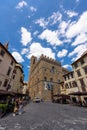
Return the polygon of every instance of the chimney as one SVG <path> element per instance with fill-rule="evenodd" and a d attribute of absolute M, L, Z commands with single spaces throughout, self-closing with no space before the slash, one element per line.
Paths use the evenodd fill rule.
<path fill-rule="evenodd" d="M 9 42 L 8 42 L 4 44 L 4 46 L 8 51 L 8 48 Z"/>

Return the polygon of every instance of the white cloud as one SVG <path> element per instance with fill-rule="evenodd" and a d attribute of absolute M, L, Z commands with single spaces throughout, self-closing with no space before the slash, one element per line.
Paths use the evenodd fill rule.
<path fill-rule="evenodd" d="M 64 50 L 58 52 L 57 56 L 61 58 L 61 57 L 65 57 L 67 55 L 68 51 L 66 49 L 62 49 Z"/>
<path fill-rule="evenodd" d="M 67 10 L 69 11 L 65 11 L 70 18 L 71 18 L 78 15 L 78 13 L 73 11 Z"/>
<path fill-rule="evenodd" d="M 65 39 L 64 38 L 63 43 L 70 43 L 71 41 L 71 39 Z"/>
<path fill-rule="evenodd" d="M 25 6 L 27 6 L 27 2 L 23 1 L 21 1 L 21 3 L 20 1 L 16 7 L 18 9 L 20 9 L 24 7 Z"/>
<path fill-rule="evenodd" d="M 70 60 L 73 62 L 77 59 L 75 57 Z"/>
<path fill-rule="evenodd" d="M 70 21 L 66 22 L 67 21 L 61 21 L 59 26 L 59 30 L 61 34 L 65 34 L 65 30 L 66 30 L 68 26 Z"/>
<path fill-rule="evenodd" d="M 38 59 L 41 55 L 42 54 L 43 54 L 50 57 L 51 58 L 55 59 L 55 55 L 50 48 L 46 48 L 42 47 L 40 43 L 32 43 L 30 47 L 29 54 L 26 56 L 30 59 L 32 55 L 36 56 Z"/>
<path fill-rule="evenodd" d="M 62 17 L 62 14 L 59 12 L 53 12 L 53 14 L 46 19 L 45 18 L 41 18 L 36 20 L 35 24 L 40 24 L 38 25 L 44 28 L 48 27 L 46 26 L 48 25 L 52 25 L 56 24 L 56 23 L 61 21 Z"/>
<path fill-rule="evenodd" d="M 43 40 L 44 40 L 44 39 L 52 45 L 59 45 L 63 44 L 61 40 L 58 39 L 58 31 L 52 31 L 47 29 L 43 31 L 41 35 L 39 35 L 39 38 Z"/>
<path fill-rule="evenodd" d="M 79 2 L 81 0 L 76 0 L 76 2 Z"/>
<path fill-rule="evenodd" d="M 69 69 L 67 68 L 72 68 L 72 66 L 67 64 L 65 65 L 63 65 L 63 67 Z"/>
<path fill-rule="evenodd" d="M 49 22 L 45 21 L 45 18 L 41 18 L 37 20 L 36 20 L 35 24 L 40 24 L 38 25 L 44 28 L 47 28 L 45 27 L 49 24 L 47 23 Z"/>
<path fill-rule="evenodd" d="M 38 31 L 36 31 L 32 34 L 35 36 L 40 32 Z"/>
<path fill-rule="evenodd" d="M 27 66 L 28 69 L 30 69 L 30 66 Z"/>
<path fill-rule="evenodd" d="M 30 9 L 32 12 L 36 12 L 37 10 L 35 7 L 31 6 L 30 5 Z"/>
<path fill-rule="evenodd" d="M 80 34 L 81 33 L 86 33 L 87 31 L 87 21 L 86 23 L 87 19 L 87 11 L 85 11 L 80 17 L 78 21 L 72 24 L 71 23 L 66 33 L 67 38 L 72 38 Z"/>
<path fill-rule="evenodd" d="M 62 18 L 62 14 L 59 12 L 53 12 L 53 13 L 50 17 L 49 16 L 47 21 L 50 23 L 52 24 L 50 25 L 53 25 L 60 21 L 61 21 Z"/>
<path fill-rule="evenodd" d="M 20 63 L 23 62 L 24 62 L 24 60 L 20 54 L 18 53 L 20 52 L 13 52 L 12 55 L 16 60 L 16 61 Z"/>
<path fill-rule="evenodd" d="M 26 16 L 30 19 L 31 16 Z"/>
<path fill-rule="evenodd" d="M 68 56 L 71 57 L 75 55 L 75 59 L 74 56 L 72 60 L 75 60 L 79 58 L 83 53 L 84 52 L 87 50 L 87 44 L 83 44 L 78 46 L 70 53 L 69 54 Z"/>
<path fill-rule="evenodd" d="M 30 42 L 31 42 L 32 39 L 30 31 L 29 33 L 26 28 L 22 27 L 21 28 L 21 43 L 25 46 Z"/>
<path fill-rule="evenodd" d="M 87 41 L 87 34 L 81 34 L 77 36 L 75 40 L 76 41 L 72 43 L 72 46 L 74 46 L 78 45 Z"/>
<path fill-rule="evenodd" d="M 27 53 L 29 51 L 27 50 L 29 49 L 26 48 L 22 49 L 21 55 L 22 53 L 22 55 Z"/>

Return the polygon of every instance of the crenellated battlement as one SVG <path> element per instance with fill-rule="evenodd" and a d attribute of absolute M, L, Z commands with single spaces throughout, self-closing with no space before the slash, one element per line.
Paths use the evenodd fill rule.
<path fill-rule="evenodd" d="M 39 59 L 42 60 L 40 59 L 48 60 L 48 61 L 56 63 L 61 65 L 62 64 L 54 59 L 42 54 Z"/>
<path fill-rule="evenodd" d="M 50 64 L 51 65 L 61 66 L 61 63 L 57 61 L 54 59 L 42 54 L 38 60 L 37 61 L 37 57 L 33 56 L 31 58 L 31 67 L 30 71 L 31 69 L 30 73 L 31 72 L 35 70 L 35 67 L 36 69 L 39 64 L 40 63 L 43 61 L 45 61 L 45 62 Z"/>
<path fill-rule="evenodd" d="M 52 61 L 57 62 L 56 60 L 47 56 L 42 54 L 38 60 L 37 61 L 37 57 L 33 56 L 32 55 L 31 59 L 36 59 L 37 63 L 40 59 L 43 59 L 41 58 Z"/>

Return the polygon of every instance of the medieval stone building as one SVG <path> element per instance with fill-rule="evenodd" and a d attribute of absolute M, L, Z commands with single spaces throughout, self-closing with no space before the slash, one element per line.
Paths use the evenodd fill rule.
<path fill-rule="evenodd" d="M 55 60 L 50 58 L 43 55 L 41 55 L 41 56 L 38 60 L 37 57 L 33 56 L 31 58 L 30 71 L 28 84 L 29 90 L 29 94 L 31 98 L 32 99 L 37 96 L 43 99 L 44 100 L 52 100 L 54 94 L 59 94 L 60 92 L 60 86 L 59 84 L 62 80 L 63 82 L 63 75 L 68 72 L 67 70 L 62 67 L 60 62 L 55 61 Z"/>

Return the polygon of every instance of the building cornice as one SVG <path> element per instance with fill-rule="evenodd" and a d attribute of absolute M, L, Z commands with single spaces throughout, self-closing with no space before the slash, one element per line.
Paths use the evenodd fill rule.
<path fill-rule="evenodd" d="M 80 58 L 79 58 L 70 65 L 72 65 L 81 60 L 83 57 L 87 56 L 87 49 L 81 56 Z"/>
<path fill-rule="evenodd" d="M 0 44 L 0 45 L 6 52 L 13 60 L 17 63 L 17 62 L 10 52 L 7 50 L 5 46 L 1 43 Z"/>

